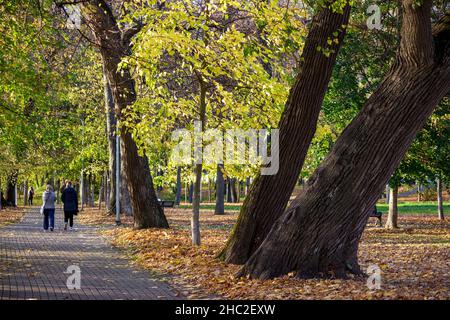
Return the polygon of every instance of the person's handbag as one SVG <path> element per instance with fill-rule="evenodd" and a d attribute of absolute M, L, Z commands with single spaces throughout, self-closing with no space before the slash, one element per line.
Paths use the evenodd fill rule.
<path fill-rule="evenodd" d="M 40 214 L 43 215 L 44 213 L 44 209 L 48 199 L 46 199 L 44 203 L 42 205 L 40 209 Z"/>

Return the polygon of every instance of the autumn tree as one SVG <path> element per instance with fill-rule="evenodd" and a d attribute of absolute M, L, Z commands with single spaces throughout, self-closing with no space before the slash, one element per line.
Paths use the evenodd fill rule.
<path fill-rule="evenodd" d="M 243 264 L 260 245 L 278 217 L 287 205 L 296 183 L 310 144 L 315 132 L 319 113 L 338 52 L 342 44 L 350 14 L 350 6 L 348 1 L 325 1 L 318 4 L 317 12 L 312 20 L 309 32 L 305 42 L 298 69 L 298 74 L 294 85 L 291 89 L 279 126 L 280 133 L 279 146 L 279 171 L 274 175 L 257 176 L 253 183 L 241 209 L 238 220 L 228 241 L 220 256 L 229 263 Z"/>
<path fill-rule="evenodd" d="M 262 279 L 273 278 L 293 271 L 300 277 L 332 276 L 343 277 L 349 272 L 359 274 L 360 270 L 357 258 L 358 244 L 371 210 L 388 179 L 400 162 L 412 141 L 440 101 L 450 91 L 450 47 L 448 42 L 450 29 L 450 16 L 448 12 L 432 27 L 430 14 L 432 1 L 423 1 L 419 4 L 411 0 L 402 0 L 403 21 L 401 32 L 401 40 L 395 62 L 378 88 L 367 101 L 361 111 L 340 136 L 330 153 L 308 181 L 305 188 L 276 222 L 263 242 L 241 270 L 240 274 Z"/>
<path fill-rule="evenodd" d="M 119 70 L 122 59 L 129 54 L 131 37 L 138 31 L 139 26 L 131 26 L 126 29 L 121 29 L 111 7 L 106 1 L 83 1 L 81 5 L 83 16 L 93 33 L 103 61 L 107 78 L 113 93 L 116 115 L 120 122 L 123 110 L 134 103 L 136 99 L 135 83 L 128 69 L 124 66 Z M 135 228 L 162 227 L 168 227 L 168 223 L 158 202 L 154 188 L 147 157 L 139 154 L 138 149 L 129 130 L 124 126 L 120 126 L 120 133 L 123 150 L 122 159 L 129 182 L 129 189 L 133 208 Z"/>

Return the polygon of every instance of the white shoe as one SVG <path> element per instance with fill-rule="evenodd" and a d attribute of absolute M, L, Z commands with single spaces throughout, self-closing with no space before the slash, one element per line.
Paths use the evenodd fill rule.
<path fill-rule="evenodd" d="M 75 229 L 73 227 L 69 227 L 69 231 L 73 231 Z"/>

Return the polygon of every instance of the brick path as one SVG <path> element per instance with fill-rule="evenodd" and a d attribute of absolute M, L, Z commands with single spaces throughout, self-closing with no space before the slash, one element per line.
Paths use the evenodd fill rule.
<path fill-rule="evenodd" d="M 168 285 L 149 273 L 131 265 L 118 251 L 110 246 L 99 236 L 95 227 L 75 225 L 75 231 L 63 231 L 63 220 L 62 213 L 58 210 L 55 219 L 55 231 L 44 233 L 42 229 L 41 216 L 38 209 L 34 209 L 27 213 L 21 223 L 0 227 L 0 299 L 90 299 L 100 300 L 119 299 L 180 299 L 179 294 Z M 79 265 L 81 272 L 81 289 L 68 289 L 66 283 L 68 278 L 71 274 L 64 273 L 70 265 Z"/>

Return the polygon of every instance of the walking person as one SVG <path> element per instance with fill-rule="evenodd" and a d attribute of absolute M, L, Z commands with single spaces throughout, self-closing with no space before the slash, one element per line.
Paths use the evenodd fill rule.
<path fill-rule="evenodd" d="M 47 185 L 46 190 L 43 194 L 43 204 L 41 209 L 41 213 L 42 213 L 44 217 L 43 226 L 44 232 L 48 231 L 49 227 L 51 232 L 52 231 L 54 230 L 55 212 L 55 207 L 56 195 L 52 186 L 51 185 Z"/>
<path fill-rule="evenodd" d="M 34 190 L 33 187 L 31 187 L 28 193 L 28 203 L 29 205 L 33 205 Z"/>
<path fill-rule="evenodd" d="M 62 193 L 61 199 L 64 205 L 64 220 L 65 224 L 64 229 L 66 231 L 69 224 L 69 230 L 73 230 L 73 223 L 74 215 L 77 215 L 78 211 L 78 198 L 77 193 L 73 187 L 71 181 L 66 181 L 66 187 Z"/>

